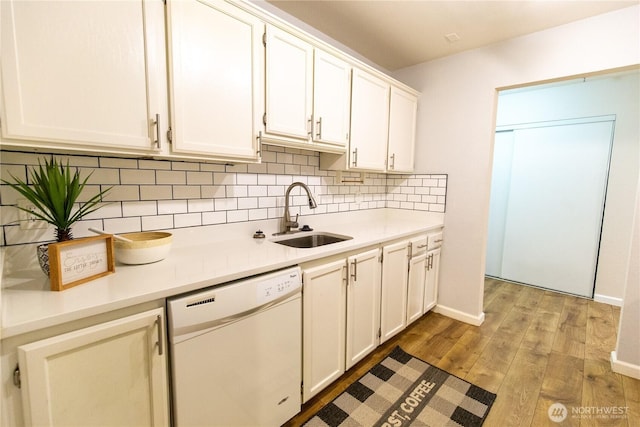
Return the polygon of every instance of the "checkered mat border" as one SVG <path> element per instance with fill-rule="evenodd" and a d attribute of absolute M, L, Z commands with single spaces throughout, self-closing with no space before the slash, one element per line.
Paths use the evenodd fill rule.
<path fill-rule="evenodd" d="M 448 426 L 481 426 L 495 400 L 496 395 L 463 380 L 404 352 L 400 347 L 396 347 L 389 355 L 331 402 L 318 411 L 311 419 L 304 424 L 305 427 L 346 426 L 378 427 L 425 426 L 437 427 Z"/>

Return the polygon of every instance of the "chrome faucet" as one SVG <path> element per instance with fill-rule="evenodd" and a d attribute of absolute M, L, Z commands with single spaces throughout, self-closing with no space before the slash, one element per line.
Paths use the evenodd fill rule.
<path fill-rule="evenodd" d="M 306 192 L 308 197 L 308 202 L 309 208 L 314 209 L 317 207 L 317 203 L 307 185 L 301 182 L 293 182 L 287 189 L 285 195 L 285 204 L 283 222 L 283 228 L 279 234 L 284 234 L 291 233 L 291 228 L 298 228 L 298 213 L 294 221 L 291 221 L 289 210 L 289 199 L 291 190 L 295 187 L 298 186 L 302 187 Z"/>

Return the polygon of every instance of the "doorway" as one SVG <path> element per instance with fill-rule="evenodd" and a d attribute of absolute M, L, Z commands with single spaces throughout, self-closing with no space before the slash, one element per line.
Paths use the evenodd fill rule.
<path fill-rule="evenodd" d="M 486 269 L 487 276 L 541 287 L 586 297 L 593 297 L 615 119 L 614 115 L 602 117 L 520 124 L 498 128 L 495 140 Z"/>

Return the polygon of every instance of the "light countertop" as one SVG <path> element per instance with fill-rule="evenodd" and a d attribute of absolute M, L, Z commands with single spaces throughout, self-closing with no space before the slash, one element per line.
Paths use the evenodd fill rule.
<path fill-rule="evenodd" d="M 115 273 L 60 292 L 51 292 L 49 281 L 36 264 L 27 269 L 19 268 L 20 258 L 26 256 L 24 247 L 5 247 L 0 255 L 2 275 L 1 301 L 2 309 L 0 336 L 5 338 L 111 311 L 173 296 L 183 293 L 369 246 L 442 227 L 444 222 L 444 214 L 390 209 L 371 210 L 300 217 L 300 225 L 307 224 L 315 230 L 352 236 L 351 240 L 309 249 L 294 248 L 274 243 L 272 233 L 278 231 L 279 220 L 259 221 L 171 230 L 174 239 L 170 254 L 163 261 L 145 265 L 116 265 Z M 253 239 L 253 233 L 260 228 L 265 233 L 266 239 Z M 35 248 L 28 246 L 30 255 L 35 259 Z"/>

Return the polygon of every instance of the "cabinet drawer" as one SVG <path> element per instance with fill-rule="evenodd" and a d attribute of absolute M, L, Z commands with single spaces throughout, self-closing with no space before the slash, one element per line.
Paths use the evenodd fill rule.
<path fill-rule="evenodd" d="M 441 231 L 439 232 L 433 233 L 428 235 L 427 240 L 427 250 L 430 250 L 435 249 L 441 247 L 443 239 L 443 232 Z"/>

